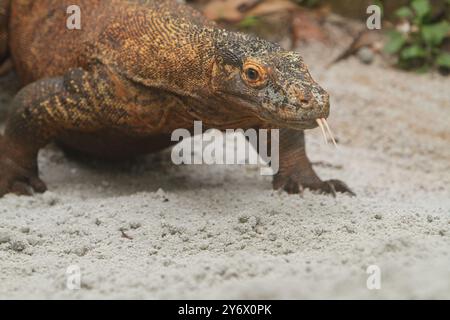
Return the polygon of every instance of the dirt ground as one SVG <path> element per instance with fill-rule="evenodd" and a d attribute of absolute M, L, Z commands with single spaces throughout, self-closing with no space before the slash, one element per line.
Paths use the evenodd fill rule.
<path fill-rule="evenodd" d="M 380 64 L 367 66 L 352 58 L 328 69 L 323 66 L 338 52 L 321 45 L 311 45 L 301 50 L 315 77 L 332 95 L 332 112 L 330 123 L 339 141 L 337 150 L 325 145 L 317 129 L 307 133 L 309 154 L 322 178 L 338 178 L 347 182 L 358 195 L 354 198 L 342 194 L 335 198 L 306 191 L 302 197 L 271 191 L 270 177 L 260 177 L 258 168 L 253 166 L 176 166 L 171 163 L 169 152 L 118 165 L 108 165 L 94 162 L 82 163 L 69 159 L 55 147 L 49 147 L 41 153 L 39 161 L 43 178 L 51 191 L 31 198 L 9 195 L 0 200 L 0 298 L 145 298 L 149 299 L 210 298 L 262 299 L 267 298 L 450 298 L 450 79 L 434 74 L 420 75 L 398 71 Z M 369 290 L 366 285 L 367 267 L 377 265 L 381 271 L 381 290 Z M 67 289 L 67 267 L 77 265 L 81 271 L 81 290 Z"/>

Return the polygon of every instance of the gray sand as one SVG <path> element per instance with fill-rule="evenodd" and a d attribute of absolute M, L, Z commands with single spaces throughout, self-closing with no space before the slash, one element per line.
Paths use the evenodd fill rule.
<path fill-rule="evenodd" d="M 118 165 L 78 162 L 67 158 L 56 147 L 48 147 L 40 155 L 41 172 L 51 191 L 31 198 L 9 195 L 0 201 L 0 298 L 322 298 L 450 298 L 450 92 L 450 79 L 435 75 L 419 75 L 397 71 L 381 65 L 363 66 L 354 57 L 327 70 L 320 67 L 332 58 L 330 48 L 310 47 L 304 53 L 313 75 L 332 95 L 332 109 L 330 123 L 340 143 L 337 150 L 324 145 L 318 129 L 308 132 L 309 154 L 322 178 L 338 178 L 347 182 L 358 195 L 355 199 L 344 195 L 334 198 L 305 191 L 303 198 L 272 191 L 269 177 L 261 177 L 256 166 L 176 166 L 170 163 L 170 152 Z M 66 288 L 66 268 L 77 264 L 81 269 L 81 289 L 72 291 Z M 366 268 L 376 264 L 381 270 L 381 290 L 368 290 Z"/>

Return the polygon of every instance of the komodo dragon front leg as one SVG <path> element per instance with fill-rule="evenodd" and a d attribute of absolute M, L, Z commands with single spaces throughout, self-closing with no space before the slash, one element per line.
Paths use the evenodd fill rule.
<path fill-rule="evenodd" d="M 282 189 L 291 194 L 295 194 L 302 193 L 304 188 L 325 193 L 335 196 L 337 192 L 345 193 L 355 196 L 353 192 L 344 182 L 335 179 L 323 181 L 319 177 L 314 170 L 310 161 L 306 154 L 305 143 L 305 138 L 304 131 L 282 128 L 279 133 L 279 169 L 273 179 L 273 188 L 277 190 Z M 270 134 L 269 136 L 267 150 L 271 150 Z M 272 157 L 263 160 L 267 161 L 274 157 L 270 155 Z M 253 146 L 258 150 L 258 146 Z"/>
<path fill-rule="evenodd" d="M 61 131 L 75 128 L 82 131 L 94 130 L 100 126 L 101 122 L 97 113 L 93 111 L 96 105 L 95 96 L 86 94 L 91 86 L 86 73 L 80 69 L 76 69 L 69 72 L 63 77 L 54 78 L 41 80 L 31 84 L 21 90 L 12 102 L 12 113 L 7 123 L 4 136 L 0 138 L 0 196 L 10 192 L 18 194 L 30 194 L 30 187 L 36 192 L 44 192 L 46 187 L 43 181 L 39 179 L 37 161 L 38 151 L 47 144 L 56 138 Z"/>
<path fill-rule="evenodd" d="M 113 91 L 116 87 L 111 82 L 107 72 L 103 70 L 96 70 L 87 72 L 79 68 L 70 70 L 67 74 L 62 77 L 41 80 L 31 84 L 20 91 L 13 102 L 13 112 L 7 122 L 4 136 L 0 136 L 0 197 L 7 193 L 30 194 L 32 189 L 36 192 L 44 192 L 46 188 L 44 182 L 40 180 L 38 174 L 37 157 L 39 150 L 51 142 L 69 133 L 94 133 L 105 128 L 118 128 L 122 130 L 134 127 L 136 119 L 143 115 L 129 114 L 130 108 L 126 103 L 121 103 Z"/>
<path fill-rule="evenodd" d="M 351 195 L 355 195 L 345 183 L 337 179 L 322 181 L 314 170 L 311 163 L 306 154 L 305 145 L 305 140 L 304 131 L 285 129 L 280 129 L 280 165 L 279 172 L 274 176 L 273 185 L 274 189 L 283 189 L 290 193 L 299 193 L 305 188 L 331 194 L 335 196 L 336 192 L 347 193 Z"/>

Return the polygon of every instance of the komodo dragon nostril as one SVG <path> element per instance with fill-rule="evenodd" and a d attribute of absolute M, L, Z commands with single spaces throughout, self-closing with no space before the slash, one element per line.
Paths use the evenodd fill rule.
<path fill-rule="evenodd" d="M 310 95 L 308 95 L 300 94 L 298 97 L 300 104 L 302 108 L 310 108 L 312 107 L 311 100 L 312 100 Z"/>
<path fill-rule="evenodd" d="M 299 101 L 303 104 L 308 104 L 309 102 L 309 100 L 307 99 L 302 99 Z"/>

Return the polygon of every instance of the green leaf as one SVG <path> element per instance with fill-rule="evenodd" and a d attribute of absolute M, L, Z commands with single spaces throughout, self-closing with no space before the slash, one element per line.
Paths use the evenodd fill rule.
<path fill-rule="evenodd" d="M 417 45 L 412 45 L 405 48 L 401 51 L 401 58 L 407 60 L 411 59 L 422 58 L 426 56 L 426 52 L 421 46 Z"/>
<path fill-rule="evenodd" d="M 424 25 L 422 28 L 421 33 L 423 38 L 425 42 L 431 46 L 437 46 L 441 44 L 450 31 L 450 24 L 446 21 L 441 21 L 441 22 L 429 25 Z"/>
<path fill-rule="evenodd" d="M 449 68 L 450 70 L 450 53 L 442 53 L 437 57 L 436 62 L 436 64 L 441 67 Z"/>
<path fill-rule="evenodd" d="M 243 20 L 239 22 L 238 27 L 241 28 L 250 28 L 256 26 L 259 22 L 259 21 L 258 17 L 252 16 L 248 16 L 243 19 Z"/>
<path fill-rule="evenodd" d="M 400 18 L 408 18 L 412 16 L 413 14 L 412 10 L 408 7 L 401 7 L 394 13 Z"/>
<path fill-rule="evenodd" d="M 381 15 L 384 16 L 385 9 L 384 6 L 383 1 L 385 0 L 374 0 L 373 3 L 373 4 L 378 6 L 379 7 L 381 11 Z"/>
<path fill-rule="evenodd" d="M 416 13 L 419 18 L 423 18 L 425 16 L 431 11 L 431 7 L 429 1 L 430 0 L 413 0 L 411 4 L 412 7 Z"/>
<path fill-rule="evenodd" d="M 389 34 L 389 40 L 385 46 L 384 49 L 387 53 L 391 53 L 391 54 L 399 52 L 401 48 L 402 48 L 406 41 L 406 37 L 401 33 L 397 31 L 391 31 Z"/>
<path fill-rule="evenodd" d="M 427 73 L 430 69 L 431 68 L 427 65 L 424 65 L 420 67 L 415 70 L 416 73 L 421 74 Z"/>

